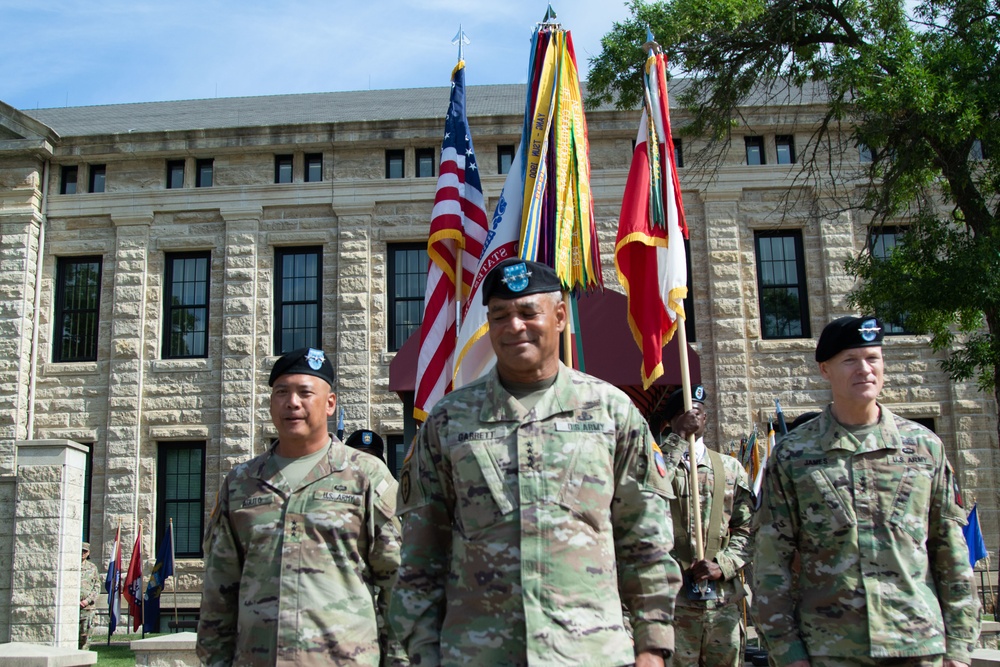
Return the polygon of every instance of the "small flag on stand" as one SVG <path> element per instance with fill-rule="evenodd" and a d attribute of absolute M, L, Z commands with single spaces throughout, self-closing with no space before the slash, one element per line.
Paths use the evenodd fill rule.
<path fill-rule="evenodd" d="M 988 556 L 978 516 L 977 503 L 973 508 L 968 517 L 967 524 L 962 530 L 966 540 L 969 554 L 970 565 L 974 568 L 978 561 Z"/>
<path fill-rule="evenodd" d="M 133 631 L 137 631 L 143 623 L 142 568 L 142 549 L 141 545 L 142 527 L 140 522 L 125 582 L 124 594 L 128 603 L 129 613 L 132 619 Z"/>
<path fill-rule="evenodd" d="M 157 559 L 149 578 L 145 595 L 144 632 L 160 632 L 160 599 L 165 585 L 165 581 L 174 574 L 174 563 L 172 529 L 172 520 L 168 525 L 168 530 L 157 554 Z"/>
<path fill-rule="evenodd" d="M 339 417 L 337 429 L 337 438 L 342 441 L 343 441 L 345 433 L 345 413 L 343 407 L 341 407 L 339 413 Z"/>
<path fill-rule="evenodd" d="M 108 643 L 110 643 L 110 637 L 115 632 L 120 616 L 120 604 L 122 575 L 121 571 L 122 565 L 120 538 L 121 527 L 119 523 L 114 543 L 111 551 L 105 583 L 105 589 L 108 595 L 109 628 L 108 633 Z"/>

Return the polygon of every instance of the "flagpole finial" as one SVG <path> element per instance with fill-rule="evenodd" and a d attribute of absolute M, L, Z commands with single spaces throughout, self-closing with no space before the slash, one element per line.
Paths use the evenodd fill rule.
<path fill-rule="evenodd" d="M 459 31 L 451 42 L 453 45 L 458 44 L 458 60 L 460 61 L 464 60 L 464 45 L 471 43 L 470 39 L 467 36 L 462 27 L 460 23 Z"/>
<path fill-rule="evenodd" d="M 646 42 L 642 46 L 642 48 L 647 54 L 652 53 L 658 53 L 661 49 L 660 45 L 656 41 L 650 27 L 647 24 L 647 33 Z"/>
<path fill-rule="evenodd" d="M 554 29 L 556 29 L 560 27 L 555 10 L 552 7 L 549 3 L 543 20 L 539 24 L 539 26 Z"/>

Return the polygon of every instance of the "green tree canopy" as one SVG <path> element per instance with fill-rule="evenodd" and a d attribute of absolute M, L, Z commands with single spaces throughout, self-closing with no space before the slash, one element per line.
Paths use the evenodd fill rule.
<path fill-rule="evenodd" d="M 851 296 L 852 305 L 894 321 L 905 317 L 907 330 L 930 333 L 933 348 L 950 352 L 944 366 L 955 380 L 975 379 L 982 389 L 1000 395 L 1000 113 L 1000 6 L 996 0 L 671 0 L 649 3 L 631 0 L 629 20 L 615 24 L 602 41 L 602 52 L 593 59 L 588 85 L 589 103 L 613 102 L 620 108 L 637 108 L 642 97 L 643 42 L 650 27 L 683 83 L 676 100 L 689 111 L 691 120 L 681 132 L 706 139 L 713 154 L 739 122 L 741 108 L 779 90 L 818 88 L 826 98 L 827 113 L 803 153 L 802 176 L 828 180 L 843 177 L 836 156 L 859 145 L 870 148 L 872 159 L 857 181 L 863 195 L 851 198 L 848 205 L 871 217 L 873 224 L 906 224 L 901 243 L 883 260 L 867 250 L 848 263 L 847 269 L 862 281 Z"/>

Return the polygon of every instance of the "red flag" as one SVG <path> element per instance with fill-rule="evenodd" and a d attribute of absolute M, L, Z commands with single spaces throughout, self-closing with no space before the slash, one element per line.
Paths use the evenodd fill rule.
<path fill-rule="evenodd" d="M 665 75 L 666 63 L 662 53 L 651 53 L 645 65 L 646 99 L 622 205 L 615 250 L 615 262 L 618 275 L 628 298 L 629 326 L 643 356 L 641 374 L 645 389 L 663 374 L 662 349 L 672 338 L 680 319 L 684 318 L 683 301 L 687 294 L 687 271 L 684 241 L 688 233 L 685 219 L 670 127 Z"/>
<path fill-rule="evenodd" d="M 452 89 L 441 153 L 440 169 L 428 243 L 428 269 L 414 403 L 414 418 L 424 422 L 433 404 L 451 390 L 454 374 L 457 333 L 457 318 L 456 281 L 460 281 L 461 294 L 468 295 L 488 229 L 481 184 L 465 109 L 465 82 L 464 61 L 460 61 L 452 73 Z M 456 278 L 455 261 L 458 252 L 462 252 L 462 274 Z"/>
<path fill-rule="evenodd" d="M 143 622 L 142 593 L 142 560 L 141 541 L 142 529 L 140 524 L 138 533 L 135 542 L 125 582 L 124 594 L 127 600 L 130 614 L 133 625 L 133 631 L 137 631 Z"/>

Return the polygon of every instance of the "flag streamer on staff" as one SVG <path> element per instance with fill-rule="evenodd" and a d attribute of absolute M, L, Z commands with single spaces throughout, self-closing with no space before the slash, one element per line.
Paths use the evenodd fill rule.
<path fill-rule="evenodd" d="M 489 342 L 486 308 L 481 302 L 480 287 L 485 276 L 498 262 L 515 256 L 552 265 L 565 289 L 577 292 L 603 287 L 590 184 L 589 146 L 576 59 L 571 34 L 554 23 L 551 7 L 544 22 L 535 28 L 530 49 L 524 124 L 520 141 L 478 255 L 467 246 L 466 253 L 473 256 L 475 268 L 469 273 L 468 297 L 463 308 L 453 386 L 462 386 L 489 372 L 496 360 Z M 579 341 L 572 345 L 579 359 Z"/>
<path fill-rule="evenodd" d="M 125 582 L 124 592 L 128 605 L 130 615 L 132 619 L 132 630 L 136 632 L 143 623 L 143 600 L 142 585 L 143 581 L 142 568 L 142 549 L 141 545 L 142 533 L 142 524 L 140 523 L 133 549 Z"/>
<path fill-rule="evenodd" d="M 465 79 L 465 63 L 460 59 L 452 73 L 451 94 L 441 152 L 440 168 L 427 248 L 429 259 L 414 403 L 414 417 L 420 421 L 426 420 L 429 410 L 438 400 L 452 389 L 458 333 L 457 313 L 462 297 L 470 294 L 477 272 L 477 265 L 488 234 L 488 227 L 480 178 L 466 112 Z M 460 45 L 467 42 L 460 29 L 458 38 Z"/>
<path fill-rule="evenodd" d="M 628 297 L 628 319 L 630 328 L 643 357 L 641 373 L 644 388 L 651 386 L 663 373 L 662 349 L 672 338 L 680 320 L 684 319 L 683 301 L 687 294 L 687 263 L 683 242 L 688 236 L 670 126 L 665 57 L 650 36 L 650 52 L 644 68 L 645 100 L 632 161 L 623 198 L 615 250 L 616 271 Z"/>
<path fill-rule="evenodd" d="M 105 587 L 108 597 L 109 627 L 108 634 L 110 644 L 110 637 L 117 627 L 120 616 L 120 603 L 122 578 L 121 574 L 122 560 L 120 540 L 121 527 L 120 521 L 110 555 L 105 583 Z"/>
<path fill-rule="evenodd" d="M 172 521 L 168 523 L 168 529 L 165 537 L 160 546 L 154 566 L 150 574 L 145 594 L 144 627 L 144 632 L 160 632 L 160 602 L 166 580 L 174 575 L 174 559 Z"/>
<path fill-rule="evenodd" d="M 978 561 L 988 556 L 982 532 L 977 510 L 978 504 L 975 504 L 967 519 L 967 525 L 962 529 L 967 543 L 970 565 L 974 568 Z"/>

